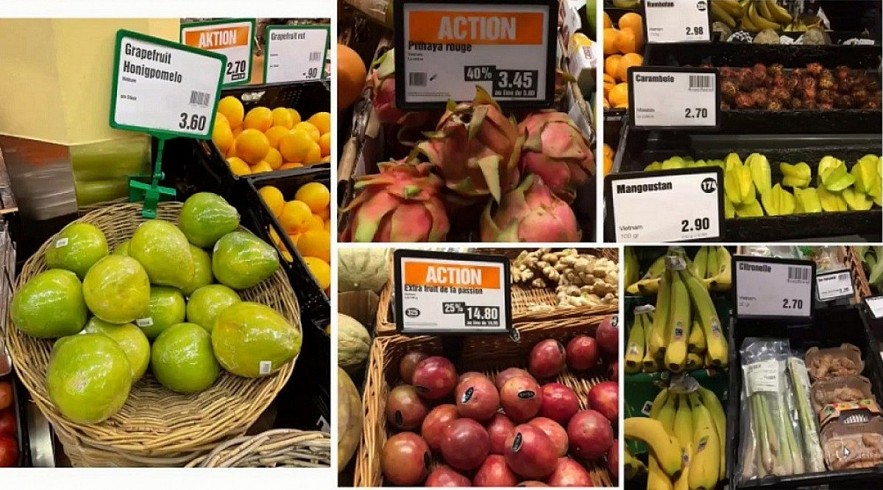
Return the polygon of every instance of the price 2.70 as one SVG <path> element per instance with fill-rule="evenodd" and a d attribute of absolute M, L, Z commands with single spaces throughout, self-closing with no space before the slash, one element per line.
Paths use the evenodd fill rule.
<path fill-rule="evenodd" d="M 194 114 L 189 114 L 183 111 L 179 116 L 180 119 L 178 127 L 183 130 L 198 131 L 202 132 L 206 129 L 207 121 L 207 117 L 202 115 Z"/>
<path fill-rule="evenodd" d="M 782 308 L 786 310 L 799 310 L 803 309 L 803 300 L 801 299 L 787 298 L 783 298 Z"/>
<path fill-rule="evenodd" d="M 708 109 L 699 107 L 695 108 L 688 108 L 690 107 L 684 109 L 684 117 L 687 119 L 708 119 Z"/>

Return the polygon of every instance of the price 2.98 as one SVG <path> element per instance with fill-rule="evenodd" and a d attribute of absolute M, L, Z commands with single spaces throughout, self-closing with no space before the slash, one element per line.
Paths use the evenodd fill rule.
<path fill-rule="evenodd" d="M 692 27 L 688 26 L 684 29 L 686 29 L 686 35 L 689 36 L 700 36 L 704 34 L 704 27 L 702 26 L 694 26 Z"/>
<path fill-rule="evenodd" d="M 198 131 L 205 131 L 207 123 L 207 118 L 208 117 L 196 114 L 189 114 L 183 111 L 179 116 L 180 119 L 178 127 L 183 130 Z"/>

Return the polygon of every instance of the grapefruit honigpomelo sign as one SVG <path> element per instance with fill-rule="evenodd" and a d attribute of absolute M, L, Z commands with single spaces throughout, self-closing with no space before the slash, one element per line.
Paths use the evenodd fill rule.
<path fill-rule="evenodd" d="M 495 256 L 408 250 L 397 250 L 395 254 L 396 320 L 398 331 L 407 334 L 422 334 L 505 333 L 511 328 L 511 302 L 508 258 Z"/>

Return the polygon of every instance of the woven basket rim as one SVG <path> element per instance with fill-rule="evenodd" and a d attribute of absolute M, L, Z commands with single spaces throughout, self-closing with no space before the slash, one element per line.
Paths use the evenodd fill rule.
<path fill-rule="evenodd" d="M 273 464 L 265 466 L 308 467 L 330 467 L 331 451 L 331 435 L 326 432 L 282 428 L 269 430 L 258 434 L 240 436 L 219 444 L 211 452 L 190 461 L 186 467 L 250 467 L 255 465 L 240 465 L 244 461 L 265 461 Z M 271 451 L 271 454 L 261 455 L 262 451 Z M 301 462 L 308 458 L 311 462 Z M 291 464 L 279 464 L 287 462 Z"/>

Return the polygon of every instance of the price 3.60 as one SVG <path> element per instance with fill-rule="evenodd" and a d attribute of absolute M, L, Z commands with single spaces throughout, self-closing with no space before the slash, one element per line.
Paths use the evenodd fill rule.
<path fill-rule="evenodd" d="M 183 111 L 179 116 L 180 118 L 178 127 L 183 130 L 198 131 L 203 131 L 206 129 L 207 121 L 207 117 L 202 115 L 194 114 L 189 114 Z"/>

